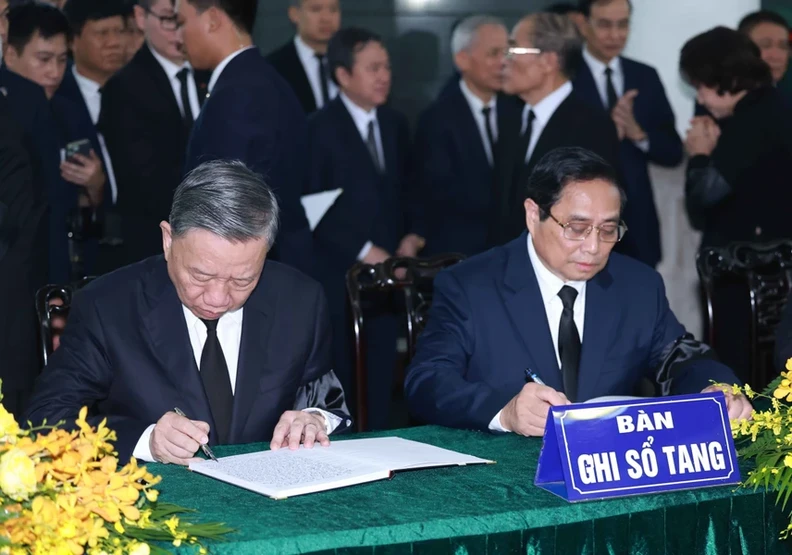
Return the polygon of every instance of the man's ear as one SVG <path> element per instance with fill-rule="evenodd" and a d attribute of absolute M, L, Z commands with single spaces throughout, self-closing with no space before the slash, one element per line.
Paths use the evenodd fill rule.
<path fill-rule="evenodd" d="M 288 17 L 292 24 L 298 25 L 299 19 L 299 15 L 300 13 L 298 8 L 294 6 L 290 6 L 287 11 Z"/>
<path fill-rule="evenodd" d="M 541 210 L 534 200 L 529 198 L 524 201 L 524 205 L 526 221 L 526 226 L 530 234 L 533 235 L 535 227 L 540 222 L 540 214 Z"/>
<path fill-rule="evenodd" d="M 170 225 L 167 221 L 163 221 L 159 224 L 162 232 L 163 250 L 165 260 L 168 261 L 169 260 L 172 243 L 172 230 Z"/>

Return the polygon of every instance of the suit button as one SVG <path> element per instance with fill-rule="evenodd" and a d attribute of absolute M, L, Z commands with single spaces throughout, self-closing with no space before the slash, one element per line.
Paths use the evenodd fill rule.
<path fill-rule="evenodd" d="M 761 227 L 757 226 L 755 229 L 755 235 L 757 236 L 761 236 L 762 232 L 762 231 Z"/>

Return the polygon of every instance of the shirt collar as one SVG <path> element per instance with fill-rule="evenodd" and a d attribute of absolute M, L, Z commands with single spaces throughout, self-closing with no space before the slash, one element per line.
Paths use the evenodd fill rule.
<path fill-rule="evenodd" d="M 301 60 L 304 65 L 310 63 L 317 63 L 316 53 L 299 35 L 295 35 L 294 42 L 295 46 L 298 56 Z"/>
<path fill-rule="evenodd" d="M 85 94 L 96 95 L 100 93 L 101 85 L 98 83 L 80 74 L 77 70 L 76 65 L 73 65 L 72 68 L 73 74 L 77 82 L 79 87 Z"/>
<path fill-rule="evenodd" d="M 226 66 L 236 57 L 243 52 L 254 48 L 254 44 L 250 46 L 244 47 L 234 52 L 221 61 L 213 71 L 209 80 L 207 88 L 208 93 L 211 94 L 213 88 Z"/>
<path fill-rule="evenodd" d="M 556 297 L 563 286 L 567 285 L 576 289 L 580 295 L 583 291 L 587 282 L 583 281 L 570 281 L 566 282 L 550 271 L 540 259 L 533 243 L 532 236 L 528 233 L 527 242 L 528 253 L 531 264 L 534 269 L 542 296 L 545 302 Z"/>
<path fill-rule="evenodd" d="M 185 61 L 182 65 L 177 65 L 160 54 L 149 44 L 149 49 L 154 57 L 162 67 L 169 79 L 173 80 L 182 69 L 186 68 L 191 71 L 192 69 L 189 63 Z"/>
<path fill-rule="evenodd" d="M 567 81 L 565 83 L 540 101 L 534 106 L 526 105 L 523 114 L 523 125 L 529 112 L 533 111 L 536 119 L 542 126 L 546 125 L 549 120 L 560 105 L 571 93 L 573 89 L 571 82 Z"/>
<path fill-rule="evenodd" d="M 374 121 L 376 125 L 377 119 L 377 109 L 375 108 L 368 112 L 353 102 L 343 92 L 338 95 L 346 107 L 357 127 L 363 135 L 366 132 L 369 122 Z"/>
<path fill-rule="evenodd" d="M 220 317 L 218 322 L 218 326 L 222 324 L 224 328 L 231 325 L 241 325 L 243 317 L 244 306 L 232 312 L 229 312 Z M 184 315 L 188 327 L 193 327 L 200 322 L 203 326 L 203 322 L 189 309 L 184 305 L 182 305 Z"/>
<path fill-rule="evenodd" d="M 607 66 L 612 70 L 612 74 L 616 75 L 621 73 L 621 60 L 619 56 L 614 57 L 607 65 L 592 55 L 586 46 L 583 50 L 583 58 L 589 67 L 592 73 L 596 77 L 603 76 Z"/>
<path fill-rule="evenodd" d="M 493 95 L 489 102 L 486 104 L 472 92 L 463 79 L 460 79 L 459 83 L 461 91 L 475 114 L 480 114 L 484 107 L 488 107 L 492 110 L 494 110 L 496 105 L 496 95 Z"/>

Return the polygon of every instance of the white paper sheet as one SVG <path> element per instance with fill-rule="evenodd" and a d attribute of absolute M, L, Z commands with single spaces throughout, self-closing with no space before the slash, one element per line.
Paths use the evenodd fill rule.
<path fill-rule="evenodd" d="M 314 231 L 323 217 L 336 201 L 338 197 L 342 194 L 343 189 L 338 189 L 305 195 L 301 196 L 301 202 L 305 210 L 311 231 Z"/>

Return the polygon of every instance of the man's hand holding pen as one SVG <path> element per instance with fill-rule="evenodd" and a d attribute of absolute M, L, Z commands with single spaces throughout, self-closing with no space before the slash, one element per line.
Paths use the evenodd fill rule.
<path fill-rule="evenodd" d="M 543 436 L 548 414 L 551 406 L 558 406 L 570 404 L 570 402 L 564 394 L 544 385 L 532 371 L 526 369 L 526 380 L 528 381 L 521 390 L 504 408 L 500 417 L 501 425 L 506 429 L 524 436 Z"/>

